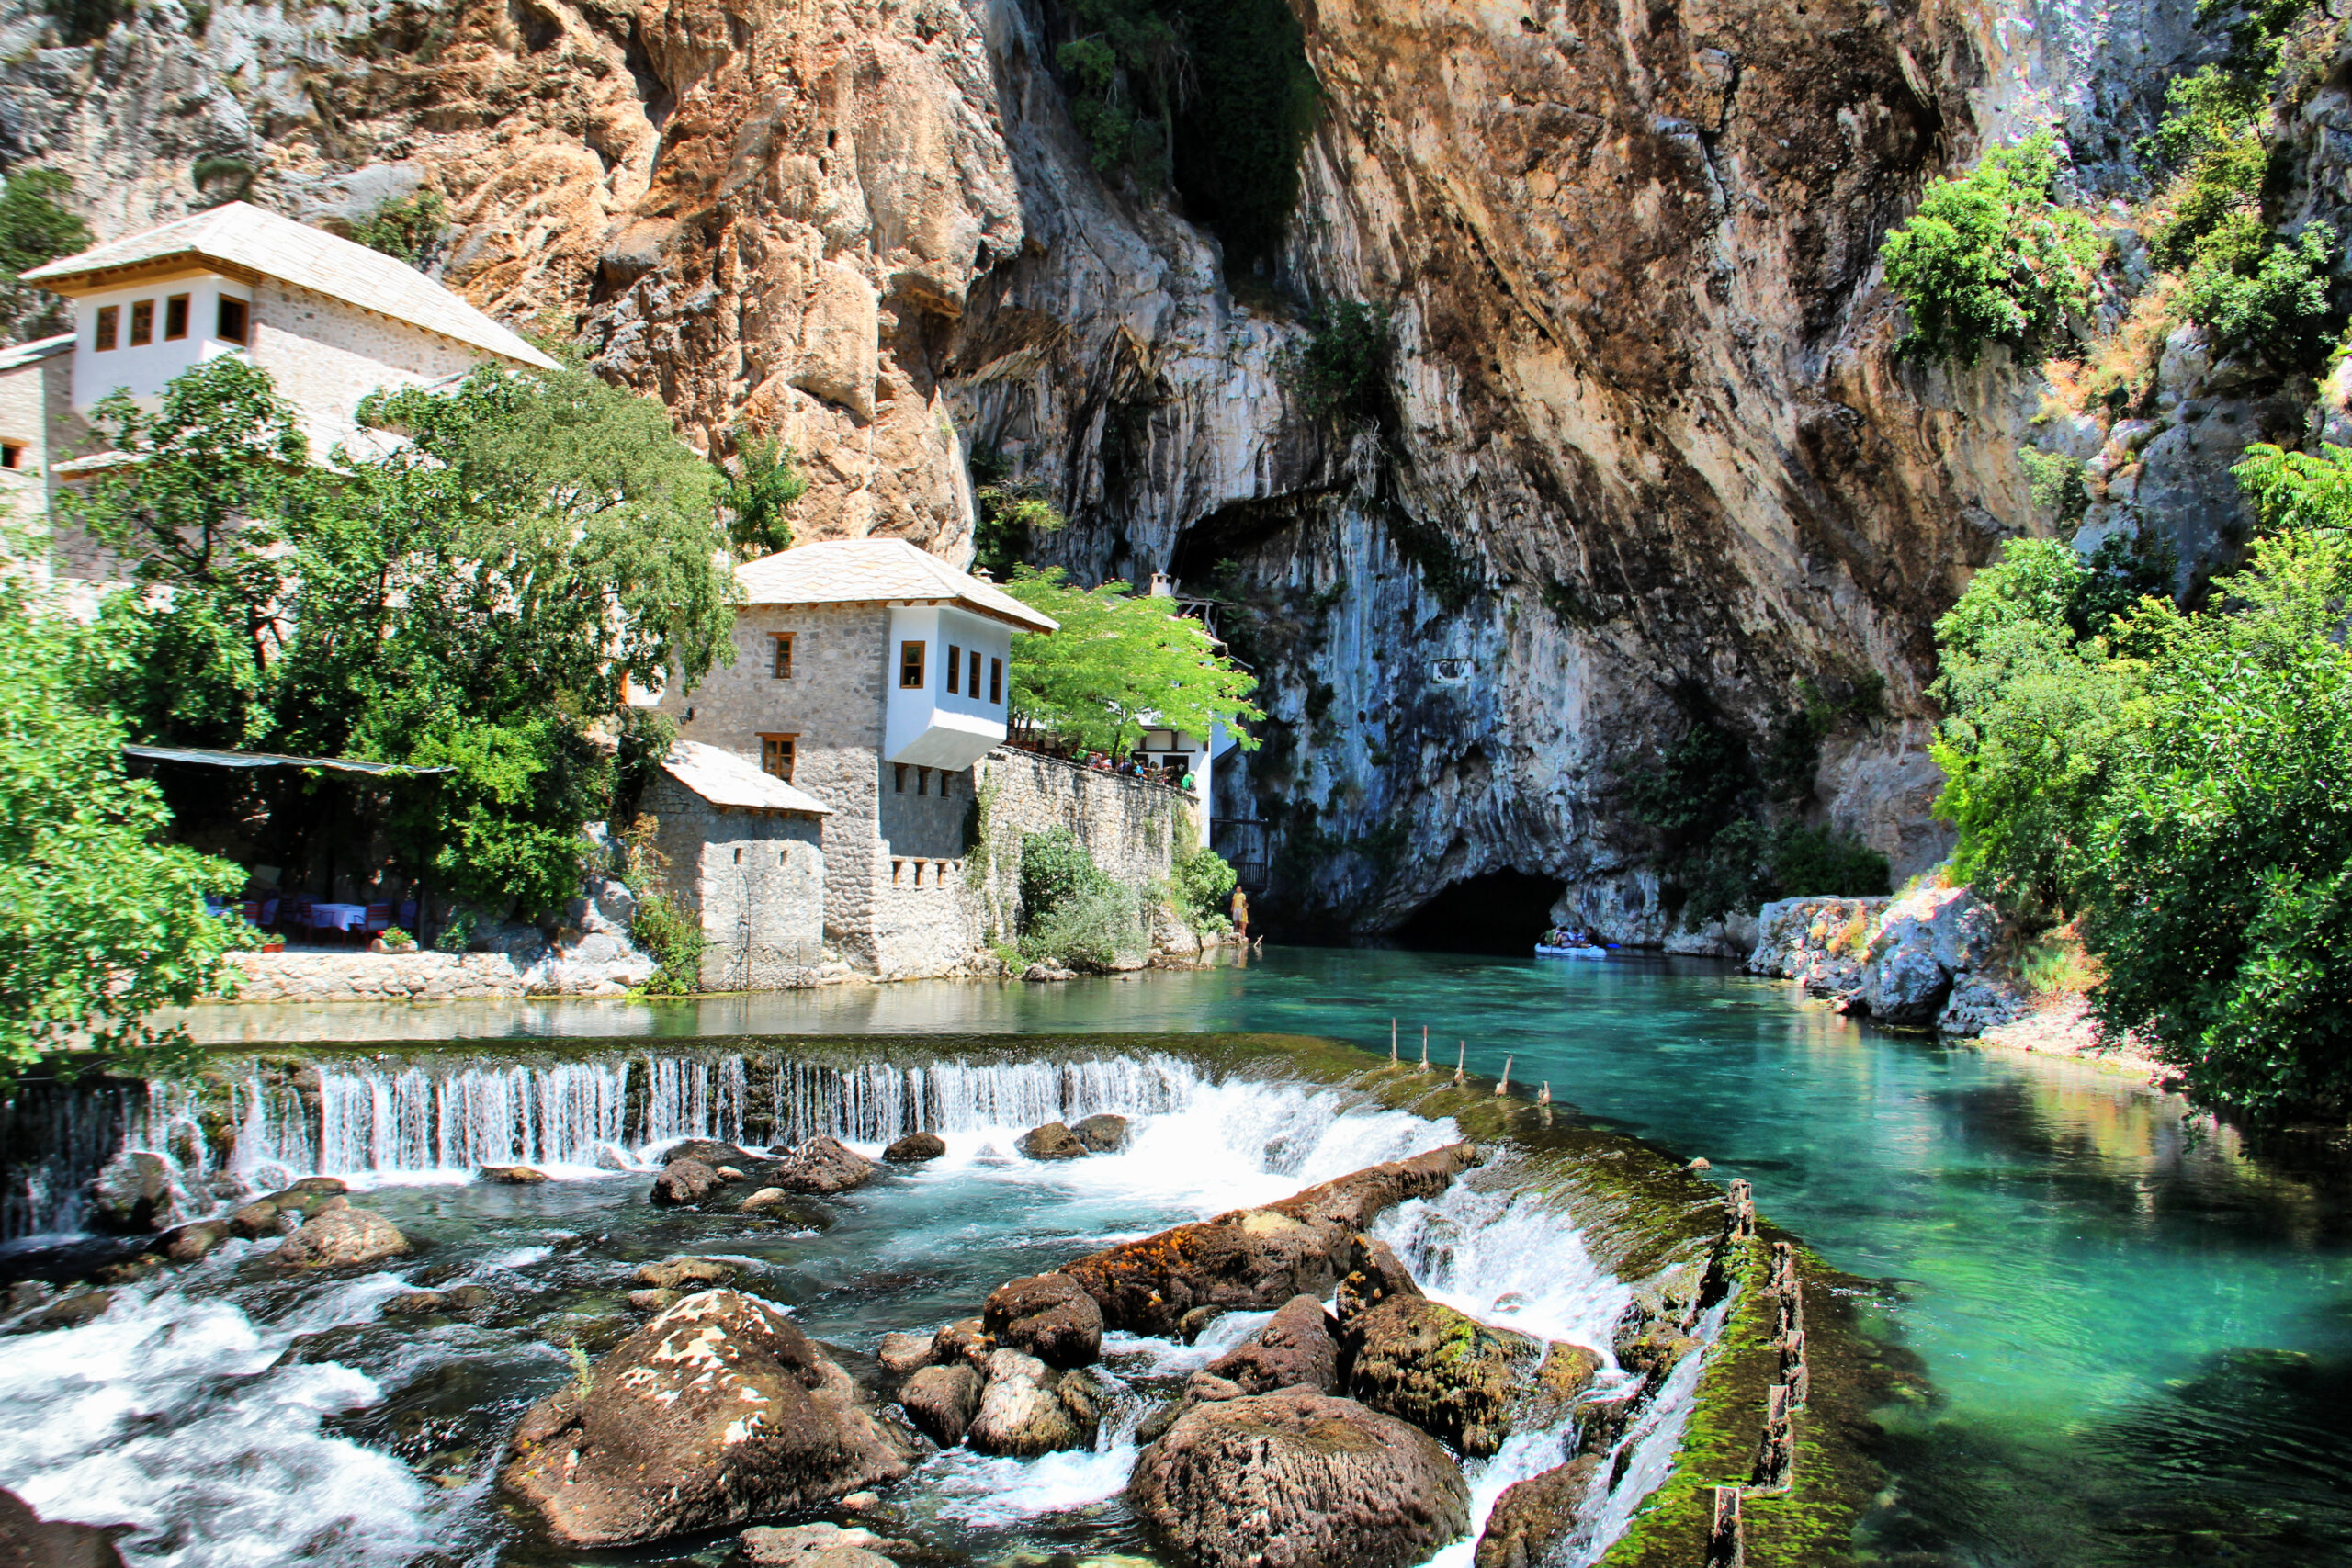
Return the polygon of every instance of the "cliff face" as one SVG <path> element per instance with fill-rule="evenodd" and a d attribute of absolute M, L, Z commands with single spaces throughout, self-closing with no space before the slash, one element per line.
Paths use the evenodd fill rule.
<path fill-rule="evenodd" d="M 723 452 L 739 421 L 782 433 L 809 465 L 802 537 L 886 532 L 959 558 L 971 548 L 967 456 L 986 446 L 1047 483 L 1073 522 L 1047 548 L 1083 580 L 1173 570 L 1191 590 L 1222 582 L 1221 628 L 1264 677 L 1270 740 L 1219 802 L 1219 815 L 1275 819 L 1290 900 L 1358 930 L 1389 925 L 1452 881 L 1506 867 L 1562 879 L 1569 911 L 1625 936 L 1660 936 L 1668 923 L 1621 808 L 1622 784 L 1701 707 L 1758 746 L 1806 682 L 1884 677 L 1886 716 L 1830 736 L 1815 789 L 1829 816 L 1916 870 L 1944 848 L 1927 816 L 1928 624 L 2004 536 L 2035 525 L 2015 455 L 2040 386 L 1996 355 L 1962 376 L 1895 363 L 1896 318 L 1871 281 L 1875 244 L 1928 176 L 2028 122 L 2063 118 L 2091 187 L 2127 180 L 2126 149 L 2191 42 L 2191 0 L 2011 11 L 1856 0 L 1446 5 L 1408 0 L 1300 0 L 1309 55 L 1326 97 L 1283 271 L 1290 288 L 1384 306 L 1397 334 L 1392 407 L 1351 429 L 1305 418 L 1282 369 L 1299 321 L 1262 287 L 1236 303 L 1213 242 L 1168 208 L 1093 174 L 1046 70 L 1038 16 L 1014 0 L 530 0 L 310 10 L 153 0 L 93 46 L 60 47 L 44 13 L 0 6 L 0 154 L 72 172 L 102 237 L 176 214 L 245 177 L 254 199 L 329 221 L 429 184 L 449 198 L 453 229 L 428 259 L 447 282 L 504 319 L 578 333 L 605 373 L 664 398 L 692 439 Z"/>

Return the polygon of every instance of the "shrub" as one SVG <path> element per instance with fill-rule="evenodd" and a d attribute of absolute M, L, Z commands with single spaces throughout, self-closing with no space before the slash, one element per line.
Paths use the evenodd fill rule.
<path fill-rule="evenodd" d="M 2088 509 L 2090 498 L 2081 460 L 2061 454 L 2045 454 L 2030 447 L 2019 449 L 2019 458 L 2028 477 L 2030 492 L 2035 504 L 2047 512 L 2063 526 L 2077 525 Z"/>
<path fill-rule="evenodd" d="M 808 491 L 808 482 L 789 446 L 739 424 L 733 432 L 738 452 L 738 469 L 725 475 L 720 500 L 731 517 L 728 535 L 739 556 L 751 559 L 789 548 L 793 536 L 789 520 L 790 510 Z"/>
<path fill-rule="evenodd" d="M 1137 897 L 1133 890 L 1113 884 L 1107 876 L 1077 889 L 1040 919 L 1034 914 L 1019 947 L 1023 956 L 1032 962 L 1047 962 L 1070 969 L 1099 971 L 1109 969 L 1121 953 L 1139 950 L 1144 940 Z"/>
<path fill-rule="evenodd" d="M 1206 922 L 1222 915 L 1238 879 L 1235 868 L 1212 850 L 1203 847 L 1174 860 L 1171 869 L 1171 889 L 1189 922 L 1197 931 Z"/>
<path fill-rule="evenodd" d="M 1099 869 L 1089 852 L 1066 828 L 1023 835 L 1019 865 L 1021 897 L 1024 920 L 1033 929 L 1066 903 L 1093 890 L 1113 886 L 1110 877 Z"/>
<path fill-rule="evenodd" d="M 2027 352 L 2054 337 L 2067 315 L 2084 308 L 2097 244 L 2088 218 L 2057 204 L 2053 193 L 2061 164 L 2053 136 L 2044 130 L 2014 147 L 1992 149 L 1965 177 L 1930 182 L 1913 218 L 1886 236 L 1880 252 L 1887 284 L 1905 302 L 1912 321 L 1902 346 L 1908 353 L 1973 364 L 1985 344 L 1998 342 Z"/>
<path fill-rule="evenodd" d="M 699 919 L 658 892 L 640 896 L 629 930 L 634 943 L 655 961 L 657 968 L 643 988 L 650 995 L 689 995 L 701 990 L 701 965 L 707 941 Z"/>
<path fill-rule="evenodd" d="M 1309 314 L 1307 336 L 1289 352 L 1285 362 L 1295 396 L 1309 417 L 1351 423 L 1381 423 L 1388 412 L 1390 369 L 1394 355 L 1393 331 L 1386 312 L 1363 302 L 1340 300 L 1320 304 Z"/>
<path fill-rule="evenodd" d="M 2322 224 L 2309 224 L 2292 243 L 2269 243 L 2258 218 L 2235 219 L 2206 241 L 2187 282 L 2183 299 L 2188 317 L 2207 327 L 2218 354 L 2250 353 L 2283 371 L 2313 367 L 2325 349 L 2332 313 L 2327 266 L 2334 242 L 2333 232 Z"/>
<path fill-rule="evenodd" d="M 1771 874 L 1776 897 L 1840 896 L 1849 897 L 1873 896 L 1887 892 L 1891 875 L 1887 856 L 1855 839 L 1826 829 L 1789 822 L 1775 832 L 1771 853 Z"/>
<path fill-rule="evenodd" d="M 386 200 L 352 226 L 350 239 L 413 266 L 418 265 L 447 230 L 447 201 L 437 190 L 419 189 L 407 197 Z"/>

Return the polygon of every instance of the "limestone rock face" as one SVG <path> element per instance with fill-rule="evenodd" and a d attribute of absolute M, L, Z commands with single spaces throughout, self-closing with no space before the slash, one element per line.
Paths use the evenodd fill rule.
<path fill-rule="evenodd" d="M 347 1207 L 321 1212 L 306 1221 L 269 1256 L 277 1266 L 311 1268 L 351 1267 L 373 1264 L 408 1252 L 409 1245 L 402 1234 L 388 1220 L 375 1212 Z"/>
<path fill-rule="evenodd" d="M 1306 48 L 1325 98 L 1279 283 L 1316 298 L 1378 301 L 1392 313 L 1396 361 L 1376 417 L 1360 426 L 1307 417 L 1279 369 L 1306 330 L 1288 308 L 1229 288 L 1216 243 L 1162 199 L 1112 189 L 1088 164 L 1033 11 L 1014 6 L 678 0 L 665 6 L 452 0 L 424 23 L 400 7 L 215 7 L 200 33 L 173 6 L 130 7 L 99 45 L 69 47 L 33 8 L 0 75 L 6 163 L 70 173 L 101 241 L 193 210 L 192 148 L 246 163 L 259 203 L 340 229 L 425 187 L 447 197 L 451 226 L 423 259 L 438 277 L 502 321 L 580 333 L 601 373 L 665 401 L 692 442 L 725 456 L 739 423 L 788 442 L 811 480 L 794 524 L 804 539 L 888 534 L 967 559 L 974 515 L 965 457 L 992 447 L 1071 515 L 1044 552 L 1083 581 L 1173 568 L 1216 546 L 1237 568 L 1230 625 L 1257 659 L 1276 728 L 1332 727 L 1330 743 L 1240 762 L 1235 790 L 1293 798 L 1330 841 L 1445 845 L 1444 852 L 1318 856 L 1317 886 L 1277 890 L 1358 928 L 1388 925 L 1452 881 L 1509 867 L 1563 878 L 1562 919 L 1623 939 L 1667 941 L 1679 906 L 1617 826 L 1622 788 L 1687 722 L 1673 694 L 1693 682 L 1744 740 L 1760 745 L 1807 679 L 1885 678 L 1884 723 L 1847 722 L 1824 745 L 1815 784 L 1828 818 L 1888 852 L 1901 877 L 1949 847 L 1929 816 L 1928 624 L 2007 536 L 2044 529 L 2014 455 L 2038 410 L 2038 376 L 1998 352 L 1964 372 L 1898 359 L 1899 314 L 1873 276 L 1876 243 L 1922 187 L 1993 140 L 2059 118 L 2087 195 L 2122 188 L 2117 105 L 2143 105 L 2202 47 L 2192 0 L 2084 8 L 2027 32 L 2004 12 L 1747 0 L 1641 15 L 1590 0 L 1534 11 L 1334 0 L 1306 14 Z M 2163 531 L 2219 530 L 2235 505 L 2233 428 L 2295 429 L 2294 411 L 2256 404 L 2241 423 L 2172 421 L 2132 448 L 2098 514 Z M 2222 368 L 2188 343 L 2165 357 L 2174 403 Z M 2308 136 L 2330 146 L 2343 130 L 2314 109 Z"/>
<path fill-rule="evenodd" d="M 1918 1024 L 1932 1022 L 1940 1011 L 1956 974 L 1973 970 L 1988 959 L 1998 933 L 1998 919 L 1992 908 L 1967 889 L 1930 887 L 1894 902 L 1887 908 L 1864 956 L 1861 998 L 1873 1019 L 1886 1023 Z"/>
<path fill-rule="evenodd" d="M 1481 1158 L 1473 1145 L 1457 1144 L 1405 1160 L 1369 1168 L 1260 1209 L 1235 1211 L 1105 1250 L 1064 1267 L 1062 1272 L 1076 1280 L 1101 1306 L 1105 1327 L 1163 1337 L 1175 1334 L 1194 1309 L 1263 1310 L 1277 1308 L 1301 1293 L 1320 1299 L 1330 1293 L 1351 1255 L 1352 1237 L 1380 1212 L 1408 1198 L 1435 1194 Z"/>
<path fill-rule="evenodd" d="M 1100 1353 L 1103 1317 L 1092 1297 L 1070 1276 L 1057 1272 L 1013 1280 L 993 1292 L 985 1303 L 982 1327 L 1001 1345 L 1034 1355 L 1050 1366 L 1067 1368 L 1083 1365 L 1095 1359 Z"/>
<path fill-rule="evenodd" d="M 829 1135 L 820 1135 L 797 1146 L 787 1159 L 769 1172 L 766 1180 L 788 1192 L 831 1195 L 857 1188 L 873 1179 L 879 1167 L 846 1147 Z"/>
<path fill-rule="evenodd" d="M 1192 1561 L 1207 1568 L 1299 1568 L 1339 1562 L 1356 1568 L 1396 1568 L 1424 1561 L 1469 1528 L 1467 1485 L 1454 1461 L 1426 1432 L 1345 1399 L 1295 1388 L 1274 1393 L 1194 1405 L 1140 1455 L 1125 1495 L 1137 1516 Z"/>
<path fill-rule="evenodd" d="M 686 1297 L 644 1325 L 595 1364 L 583 1393 L 576 1383 L 530 1410 L 514 1434 L 500 1483 L 538 1511 L 554 1540 L 575 1548 L 626 1545 L 798 1509 L 902 1476 L 909 1467 L 903 1444 L 865 1405 L 851 1378 L 777 1309 L 750 1295 L 718 1289 Z"/>
<path fill-rule="evenodd" d="M 1256 1394 L 1301 1385 L 1328 1393 L 1336 1385 L 1340 1347 L 1319 1300 L 1301 1294 L 1283 1305 L 1254 1337 L 1209 1364 L 1206 1372 L 1232 1382 L 1242 1394 Z"/>

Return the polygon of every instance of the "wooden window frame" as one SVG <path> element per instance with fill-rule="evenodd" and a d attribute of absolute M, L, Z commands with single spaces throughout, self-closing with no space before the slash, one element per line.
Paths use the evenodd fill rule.
<path fill-rule="evenodd" d="M 762 770 L 788 783 L 792 782 L 796 772 L 798 732 L 762 732 L 759 737 L 762 742 Z M 784 762 L 784 769 L 780 772 L 771 765 L 780 752 Z"/>
<path fill-rule="evenodd" d="M 992 657 L 989 661 L 989 703 L 992 705 L 1001 705 L 1002 702 L 1002 659 Z"/>
<path fill-rule="evenodd" d="M 16 442 L 0 442 L 0 468 L 14 471 L 22 469 L 27 445 Z"/>
<path fill-rule="evenodd" d="M 794 634 L 790 633 L 771 634 L 772 647 L 771 679 L 788 680 L 793 678 Z"/>
<path fill-rule="evenodd" d="M 187 338 L 191 306 L 191 295 L 183 293 L 166 297 L 164 303 L 164 341 L 182 341 Z"/>
<path fill-rule="evenodd" d="M 924 690 L 926 684 L 927 644 L 920 638 L 901 641 L 899 653 L 899 689 L 903 690 Z"/>
<path fill-rule="evenodd" d="M 959 645 L 949 644 L 946 649 L 944 693 L 950 695 L 961 695 L 962 659 L 963 651 Z"/>
<path fill-rule="evenodd" d="M 222 294 L 218 299 L 216 316 L 216 335 L 219 340 L 249 347 L 251 335 L 251 302 L 232 295 Z"/>
<path fill-rule="evenodd" d="M 112 352 L 118 347 L 120 315 L 120 309 L 117 304 L 98 307 L 95 314 L 94 333 L 94 352 Z"/>
<path fill-rule="evenodd" d="M 131 301 L 127 339 L 128 346 L 149 346 L 154 342 L 155 321 L 155 301 L 152 299 Z"/>

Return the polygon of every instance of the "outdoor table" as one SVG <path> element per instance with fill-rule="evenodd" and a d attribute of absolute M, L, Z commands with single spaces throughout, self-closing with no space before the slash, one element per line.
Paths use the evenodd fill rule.
<path fill-rule="evenodd" d="M 366 905 L 352 903 L 320 903 L 311 905 L 310 922 L 314 930 L 360 930 L 365 924 Z"/>

